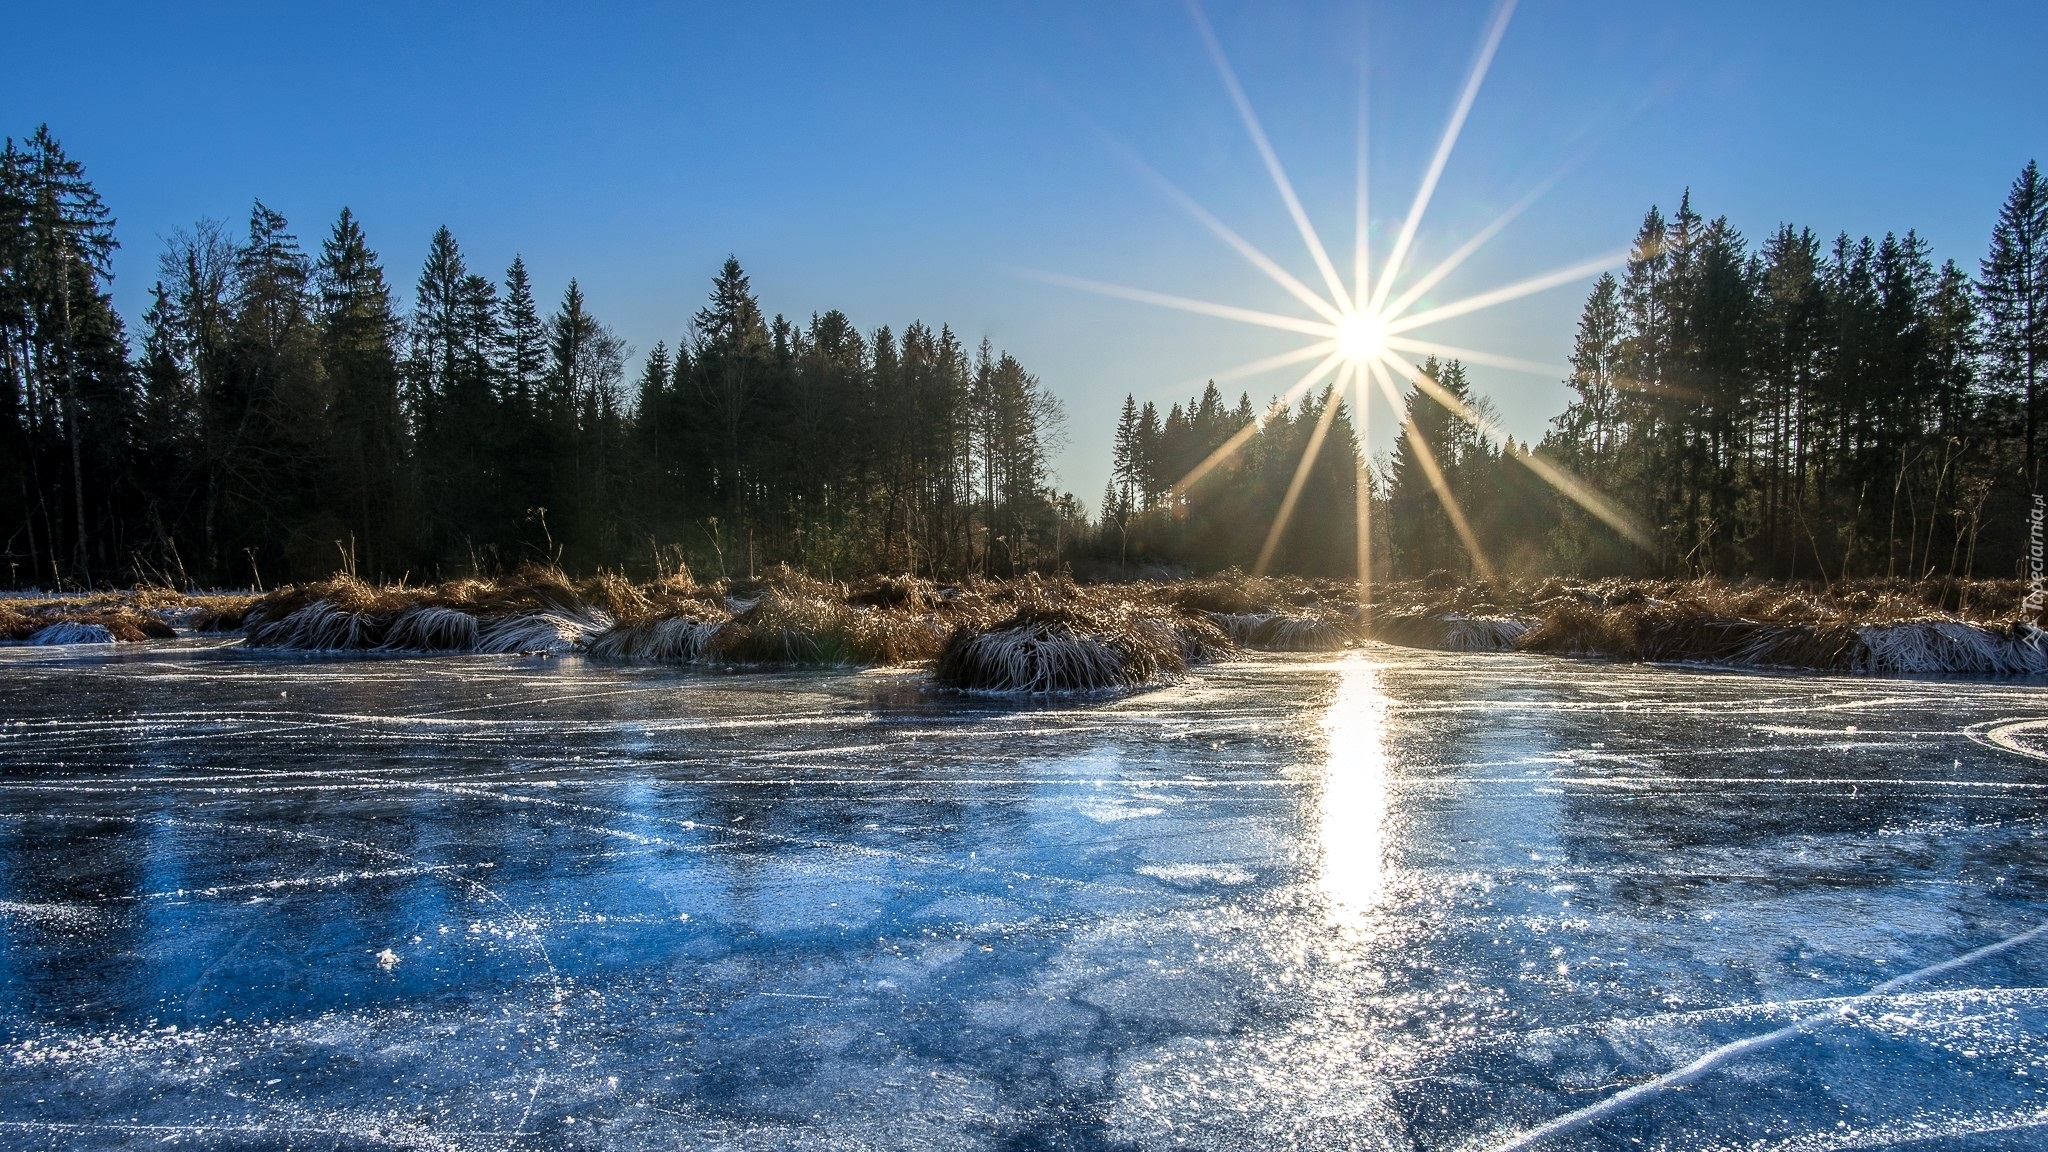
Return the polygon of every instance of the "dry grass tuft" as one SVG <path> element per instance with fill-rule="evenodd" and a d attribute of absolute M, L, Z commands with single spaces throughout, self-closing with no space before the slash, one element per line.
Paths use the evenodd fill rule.
<path fill-rule="evenodd" d="M 615 619 L 635 618 L 648 614 L 653 608 L 652 600 L 620 573 L 603 572 L 577 584 L 574 589 L 581 604 L 599 608 Z"/>
<path fill-rule="evenodd" d="M 614 605 L 646 613 L 650 603 L 629 582 L 608 573 L 583 582 L 581 591 L 557 568 L 526 564 L 508 579 L 458 579 L 435 586 L 373 586 L 345 574 L 315 583 L 288 586 L 263 597 L 241 614 L 247 646 L 298 650 L 432 652 L 562 652 L 580 648 L 585 634 L 610 626 Z M 221 628 L 229 623 L 224 614 L 203 621 Z"/>
<path fill-rule="evenodd" d="M 616 624 L 591 641 L 587 651 L 594 658 L 620 662 L 704 662 L 716 658 L 716 635 L 726 621 L 720 619 L 678 615 L 662 617 L 652 617 Z"/>
<path fill-rule="evenodd" d="M 244 627 L 248 611 L 256 602 L 256 597 L 217 598 L 223 602 L 199 607 L 187 619 L 187 627 L 197 633 L 220 633 L 240 631 Z"/>
<path fill-rule="evenodd" d="M 987 625 L 959 627 L 947 640 L 934 667 L 934 680 L 944 686 L 976 693 L 1025 695 L 1098 693 L 1144 686 L 1231 651 L 1230 638 L 1209 618 L 1096 593 L 1080 594 L 1070 586 L 1024 597 L 1012 613 Z"/>
<path fill-rule="evenodd" d="M 1532 628 L 1523 634 L 1518 643 L 1521 650 L 1571 656 L 1605 656 L 1626 659 L 1641 659 L 1635 615 L 1617 611 L 1608 611 L 1582 603 L 1559 598 L 1552 607 L 1541 614 Z"/>
<path fill-rule="evenodd" d="M 818 582 L 807 585 L 789 581 L 773 586 L 717 633 L 716 649 L 719 660 L 740 664 L 887 665 L 922 662 L 936 655 L 945 632 L 928 614 L 848 603 L 841 589 Z"/>
<path fill-rule="evenodd" d="M 54 601 L 39 604 L 18 601 L 0 606 L 0 641 L 38 645 L 131 643 L 176 637 L 174 629 L 158 617 L 124 605 L 108 605 L 103 597 L 82 606 L 74 602 Z"/>
<path fill-rule="evenodd" d="M 818 578 L 785 564 L 776 564 L 765 569 L 758 577 L 731 580 L 725 589 L 727 597 L 742 602 L 754 602 L 774 592 L 792 599 L 840 601 L 845 598 L 847 590 L 843 585 Z"/>
<path fill-rule="evenodd" d="M 930 611 L 942 602 L 939 588 L 931 582 L 912 576 L 898 577 L 879 576 L 870 578 L 856 585 L 846 597 L 847 603 L 857 606 L 916 612 Z"/>
<path fill-rule="evenodd" d="M 718 632 L 716 643 L 718 659 L 738 664 L 796 664 L 835 665 L 855 663 L 843 621 L 844 605 L 817 595 L 785 591 L 774 585 L 764 585 L 751 604 Z"/>
<path fill-rule="evenodd" d="M 1206 618 L 1222 629 L 1232 643 L 1244 647 L 1273 651 L 1311 652 L 1341 649 L 1356 638 L 1357 630 L 1350 620 L 1340 616 L 1278 611 L 1253 611 L 1240 613 L 1207 612 Z"/>
<path fill-rule="evenodd" d="M 1168 585 L 1163 590 L 1163 599 L 1180 609 L 1229 616 L 1248 616 L 1269 614 L 1277 607 L 1297 601 L 1302 590 L 1302 586 L 1290 586 L 1278 578 L 1247 576 L 1235 568 L 1215 576 Z"/>

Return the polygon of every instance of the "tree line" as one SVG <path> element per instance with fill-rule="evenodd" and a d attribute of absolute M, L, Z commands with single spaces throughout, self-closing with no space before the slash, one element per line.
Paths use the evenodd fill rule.
<path fill-rule="evenodd" d="M 1004 573 L 1050 565 L 1089 524 L 1078 502 L 1054 489 L 1049 462 L 1062 443 L 1058 400 L 1011 355 L 920 323 L 862 333 L 838 310 L 797 322 L 764 314 L 737 260 L 727 259 L 675 347 L 660 342 L 633 368 L 624 342 L 593 314 L 574 279 L 547 311 L 519 257 L 497 279 L 475 270 L 446 227 L 434 234 L 408 309 L 402 309 L 360 222 L 346 209 L 309 253 L 281 215 L 258 201 L 242 231 L 205 221 L 168 239 L 135 349 L 109 296 L 115 221 L 83 172 L 45 128 L 0 150 L 0 550 L 11 585 L 76 586 L 154 580 L 183 585 L 247 584 L 349 571 L 384 580 L 502 571 L 528 560 L 663 573 L 685 563 L 711 575 L 742 575 L 779 560 L 824 572 Z"/>
<path fill-rule="evenodd" d="M 1974 277 L 1951 259 L 1938 264 L 1916 233 L 1824 241 L 1810 229 L 1782 224 L 1754 250 L 1724 217 L 1706 221 L 1685 195 L 1669 219 L 1653 208 L 1641 223 L 1623 274 L 1598 280 L 1583 307 L 1571 360 L 1573 400 L 1538 448 L 1606 491 L 1653 534 L 1653 548 L 1632 548 L 1574 507 L 1556 502 L 1540 549 L 1553 567 L 1809 579 L 2020 574 L 2034 494 L 2041 491 L 2048 355 L 2048 185 L 2030 161 L 2012 184 Z"/>
<path fill-rule="evenodd" d="M 258 584 L 346 570 L 382 580 L 487 573 L 542 559 L 576 568 L 742 575 L 779 561 L 829 575 L 1010 573 L 1074 563 L 1099 573 L 1240 567 L 1348 577 L 1358 563 L 1357 495 L 1366 494 L 1376 575 L 1580 572 L 1821 578 L 2012 574 L 2023 561 L 2048 438 L 2048 185 L 2030 163 L 2013 184 L 1975 274 L 1934 258 L 1916 233 L 1824 242 L 1810 229 L 1782 226 L 1755 248 L 1723 218 L 1705 220 L 1686 194 L 1671 217 L 1650 209 L 1623 270 L 1594 284 L 1577 326 L 1566 409 L 1535 445 L 1502 438 L 1457 361 L 1420 366 L 1453 407 L 1411 390 L 1392 451 L 1368 463 L 1342 396 L 1328 388 L 1291 406 L 1227 400 L 1215 386 L 1165 411 L 1127 396 L 1115 430 L 1111 480 L 1095 516 L 1053 482 L 1064 419 L 1057 399 L 1011 355 L 921 323 L 861 332 L 838 310 L 797 321 L 765 314 L 737 260 L 727 259 L 683 332 L 637 359 L 570 282 L 546 309 L 518 256 L 496 277 L 475 270 L 447 228 L 436 232 L 405 308 L 359 222 L 346 208 L 310 252 L 282 216 L 258 201 L 241 229 L 205 220 L 167 240 L 136 341 L 111 303 L 114 218 L 79 165 L 44 128 L 0 148 L 0 558 L 9 585 Z M 1547 482 L 1574 475 L 1637 528 L 1625 535 Z"/>
<path fill-rule="evenodd" d="M 1157 404 L 1127 395 L 1113 437 L 1112 476 L 1102 496 L 1096 534 L 1077 538 L 1077 558 L 1094 562 L 1096 572 L 1135 574 L 1162 568 L 1207 571 L 1232 567 L 1345 577 L 1357 571 L 1355 493 L 1372 489 L 1347 405 L 1333 387 L 1304 397 L 1295 407 L 1275 402 L 1260 411 L 1244 392 L 1232 407 L 1212 380 L 1201 394 L 1160 413 Z M 1283 532 L 1272 530 L 1287 507 Z"/>
<path fill-rule="evenodd" d="M 1723 217 L 1706 220 L 1686 193 L 1671 216 L 1648 211 L 1621 274 L 1600 277 L 1585 300 L 1570 361 L 1570 402 L 1536 445 L 1503 437 L 1457 361 L 1420 365 L 1454 406 L 1412 388 L 1405 399 L 1401 434 L 1368 475 L 1377 575 L 1640 574 L 1817 580 L 2027 575 L 2031 522 L 2048 440 L 2048 186 L 2030 162 L 2011 186 L 1974 275 L 1952 260 L 1938 264 L 1916 233 L 1824 241 L 1811 229 L 1782 224 L 1755 248 Z M 1165 446 L 1189 439 L 1179 407 L 1163 422 L 1128 408 L 1116 462 L 1141 514 L 1192 458 Z M 1143 535 L 1162 560 L 1241 559 L 1246 538 L 1212 543 L 1205 537 L 1200 483 L 1157 510 Z M 1601 516 L 1550 482 L 1558 478 L 1600 494 Z M 1312 531 L 1330 539 L 1350 530 L 1334 509 Z M 1278 440 L 1294 435 L 1300 421 L 1274 423 Z M 1242 424 L 1251 412 L 1244 402 L 1225 424 Z"/>

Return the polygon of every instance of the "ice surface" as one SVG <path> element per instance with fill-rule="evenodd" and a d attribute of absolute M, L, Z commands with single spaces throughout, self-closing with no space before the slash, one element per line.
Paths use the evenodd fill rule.
<path fill-rule="evenodd" d="M 1214 665 L 1155 693 L 1023 707 L 933 693 L 902 673 L 712 673 L 560 657 L 296 658 L 183 642 L 0 653 L 0 1147 L 1498 1149 L 1558 1123 L 1528 1148 L 2011 1149 L 2048 1145 L 2048 936 L 2023 936 L 2048 922 L 2048 696 L 2023 685 L 1719 673 L 1385 648 Z"/>

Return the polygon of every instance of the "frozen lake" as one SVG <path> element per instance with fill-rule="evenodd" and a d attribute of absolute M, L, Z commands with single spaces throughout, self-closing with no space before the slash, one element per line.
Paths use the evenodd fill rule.
<path fill-rule="evenodd" d="M 2037 685 L 1729 674 L 1372 647 L 1327 658 L 1258 657 L 1127 699 L 1017 708 L 929 693 L 908 673 L 722 674 L 517 658 L 281 660 L 185 642 L 142 649 L 0 649 L 0 1139 L 6 1147 L 1314 1149 L 2008 1149 L 2048 1147 L 2048 930 L 2048 755 L 2048 698 Z"/>

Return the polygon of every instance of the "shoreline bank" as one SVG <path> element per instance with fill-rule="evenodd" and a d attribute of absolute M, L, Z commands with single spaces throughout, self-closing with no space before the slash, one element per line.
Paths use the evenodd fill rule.
<path fill-rule="evenodd" d="M 192 633 L 241 634 L 247 647 L 267 650 L 407 654 L 585 654 L 599 660 L 720 665 L 930 666 L 935 683 L 965 690 L 1017 695 L 1143 687 L 1239 650 L 1332 651 L 1366 641 L 1445 651 L 1539 653 L 1573 657 L 1889 675 L 2048 676 L 2048 635 L 2026 616 L 2022 581 L 1869 581 L 1828 585 L 1611 578 L 1463 581 L 1445 575 L 1374 585 L 1365 603 L 1351 582 L 1228 574 L 1180 581 L 1083 584 L 1040 576 L 939 582 L 913 577 L 876 577 L 848 584 L 778 567 L 756 579 L 698 582 L 685 573 L 642 584 L 609 573 L 576 581 L 558 570 L 531 565 L 508 577 L 377 587 L 344 575 L 264 593 L 187 593 L 151 588 L 72 596 L 0 598 L 0 640 L 20 644 L 136 643 Z"/>

